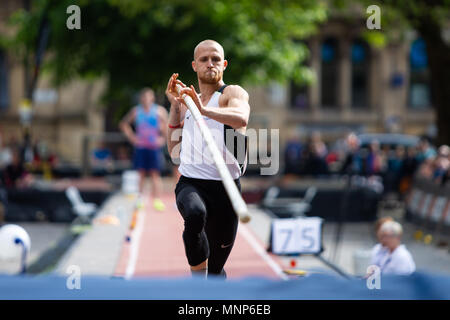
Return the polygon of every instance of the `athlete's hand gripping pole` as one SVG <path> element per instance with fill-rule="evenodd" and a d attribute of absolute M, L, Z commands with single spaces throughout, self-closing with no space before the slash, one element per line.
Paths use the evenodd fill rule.
<path fill-rule="evenodd" d="M 185 102 L 200 130 L 202 137 L 206 142 L 209 150 L 213 157 L 214 162 L 222 179 L 222 182 L 229 197 L 235 212 L 236 212 L 241 222 L 245 223 L 249 222 L 251 218 L 247 206 L 242 197 L 226 165 L 223 157 L 214 141 L 211 133 L 195 103 L 189 95 L 183 94 L 181 97 Z M 176 88 L 179 95 L 182 89 L 181 85 L 177 84 Z"/>

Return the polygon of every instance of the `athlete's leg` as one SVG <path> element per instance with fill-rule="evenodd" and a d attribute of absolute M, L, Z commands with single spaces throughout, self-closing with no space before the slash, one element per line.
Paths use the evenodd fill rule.
<path fill-rule="evenodd" d="M 145 150 L 141 148 L 135 148 L 133 158 L 133 166 L 135 170 L 138 170 L 140 179 L 139 182 L 139 190 L 140 194 L 143 194 L 145 184 L 146 168 Z"/>
<path fill-rule="evenodd" d="M 165 210 L 165 206 L 163 202 L 160 198 L 160 197 L 162 193 L 162 180 L 160 174 L 158 170 L 151 170 L 150 173 L 152 187 L 153 205 L 155 209 L 159 211 L 163 211 Z"/>
<path fill-rule="evenodd" d="M 206 261 L 209 255 L 209 245 L 204 228 L 206 220 L 206 216 L 207 212 L 205 203 L 196 187 L 186 182 L 179 182 L 175 190 L 176 196 L 176 204 L 184 220 L 183 243 L 184 241 L 185 251 L 189 265 L 191 266 L 191 270 L 196 271 L 201 270 L 204 272 L 206 268 Z"/>
<path fill-rule="evenodd" d="M 148 159 L 147 164 L 149 172 L 152 189 L 153 205 L 156 210 L 161 211 L 165 210 L 165 206 L 160 198 L 162 191 L 162 182 L 160 174 L 161 168 L 160 158 L 161 156 L 161 151 L 157 150 L 149 149 L 147 152 Z"/>
<path fill-rule="evenodd" d="M 149 173 L 151 182 L 152 190 L 152 195 L 153 199 L 160 198 L 160 197 L 162 193 L 162 180 L 160 174 L 161 173 L 157 170 L 150 170 Z"/>
<path fill-rule="evenodd" d="M 139 191 L 141 195 L 143 194 L 145 185 L 146 171 L 147 170 L 141 169 L 139 171 L 140 180 L 139 183 Z"/>
<path fill-rule="evenodd" d="M 238 226 L 238 219 L 232 209 L 227 212 L 224 210 L 217 210 L 217 212 L 211 214 L 210 216 L 214 215 L 214 218 L 209 218 L 205 228 L 210 249 L 210 253 L 208 261 L 208 275 L 224 275 L 224 266 L 229 256 L 234 245 Z"/>
<path fill-rule="evenodd" d="M 208 208 L 208 220 L 205 227 L 206 232 L 210 249 L 210 253 L 208 261 L 208 274 L 215 275 L 221 275 L 226 277 L 224 266 L 234 245 L 238 227 L 238 218 L 235 213 L 227 194 L 222 184 L 218 185 L 218 190 L 214 190 L 214 208 Z M 238 187 L 240 191 L 240 184 L 238 183 Z"/>

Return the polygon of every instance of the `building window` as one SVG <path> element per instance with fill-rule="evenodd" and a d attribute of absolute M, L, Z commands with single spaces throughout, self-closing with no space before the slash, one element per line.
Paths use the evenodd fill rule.
<path fill-rule="evenodd" d="M 327 108 L 337 108 L 338 102 L 337 104 L 338 69 L 338 61 L 337 40 L 334 38 L 328 38 L 322 43 L 321 52 L 321 103 L 322 107 Z"/>
<path fill-rule="evenodd" d="M 369 66 L 369 48 L 366 42 L 361 40 L 357 40 L 353 42 L 351 49 L 351 62 L 352 66 L 351 83 L 351 103 L 353 108 L 364 108 L 368 106 L 368 92 Z"/>
<path fill-rule="evenodd" d="M 417 110 L 430 108 L 431 104 L 430 83 L 428 65 L 428 60 L 426 50 L 426 45 L 423 39 L 419 38 L 412 43 L 409 57 L 410 67 L 410 77 L 409 100 L 409 104 L 412 109 L 417 109 Z"/>
<path fill-rule="evenodd" d="M 291 109 L 296 110 L 303 111 L 309 109 L 309 96 L 308 98 L 309 89 L 308 85 L 304 84 L 299 85 L 292 81 L 290 83 L 290 105 Z M 306 66 L 306 67 L 311 65 L 310 54 L 308 54 L 306 59 L 302 62 L 302 66 Z M 306 42 L 300 41 L 300 43 L 305 46 L 305 47 L 310 53 L 310 48 Z"/>
<path fill-rule="evenodd" d="M 291 82 L 291 104 L 292 109 L 297 110 L 306 110 L 309 108 L 308 93 L 308 87 L 305 85 L 298 85 L 293 82 Z"/>
<path fill-rule="evenodd" d="M 8 75 L 7 68 L 6 57 L 5 53 L 1 50 L 0 51 L 0 109 L 6 109 L 9 105 Z"/>

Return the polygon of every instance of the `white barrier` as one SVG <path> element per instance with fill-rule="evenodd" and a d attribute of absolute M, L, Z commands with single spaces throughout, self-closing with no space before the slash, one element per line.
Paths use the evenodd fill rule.
<path fill-rule="evenodd" d="M 138 172 L 134 170 L 128 170 L 123 172 L 122 177 L 122 191 L 126 194 L 137 194 L 139 193 L 139 189 L 140 177 Z"/>
<path fill-rule="evenodd" d="M 418 211 L 422 198 L 424 195 L 425 194 L 421 191 L 417 189 L 413 189 L 410 196 L 408 204 L 408 208 L 414 215 Z"/>
<path fill-rule="evenodd" d="M 431 221 L 436 222 L 434 223 L 439 223 L 443 217 L 444 212 L 446 205 L 448 201 L 445 197 L 441 196 L 439 196 L 435 201 L 431 214 Z"/>
<path fill-rule="evenodd" d="M 427 216 L 430 209 L 431 204 L 432 206 L 434 196 L 431 194 L 426 194 L 423 200 L 420 208 L 419 213 L 420 218 L 425 219 Z"/>

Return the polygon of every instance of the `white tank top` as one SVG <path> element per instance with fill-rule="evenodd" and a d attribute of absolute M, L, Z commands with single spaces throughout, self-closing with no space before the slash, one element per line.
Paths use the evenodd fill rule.
<path fill-rule="evenodd" d="M 197 179 L 216 180 L 222 180 L 214 163 L 213 158 L 190 111 L 188 109 L 185 114 L 180 154 L 180 165 L 178 169 L 183 176 Z M 229 126 L 207 117 L 203 116 L 206 124 L 209 128 L 215 142 L 225 161 L 227 167 L 233 179 L 237 179 L 244 174 L 247 164 L 248 144 L 247 137 L 237 132 Z M 219 102 L 220 92 L 216 91 L 212 96 L 206 106 L 219 108 Z"/>

